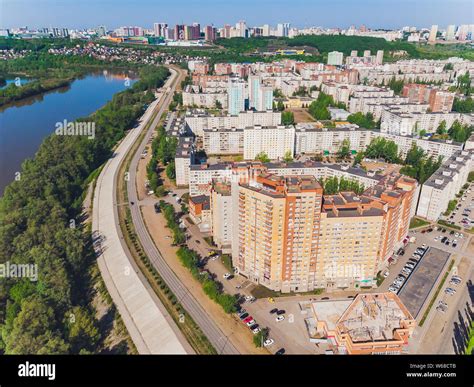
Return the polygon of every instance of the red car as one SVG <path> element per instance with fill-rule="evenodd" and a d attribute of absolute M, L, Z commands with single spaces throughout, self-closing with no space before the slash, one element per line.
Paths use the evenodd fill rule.
<path fill-rule="evenodd" d="M 254 317 L 250 316 L 243 320 L 244 323 L 248 323 L 248 322 L 253 320 L 253 318 Z"/>

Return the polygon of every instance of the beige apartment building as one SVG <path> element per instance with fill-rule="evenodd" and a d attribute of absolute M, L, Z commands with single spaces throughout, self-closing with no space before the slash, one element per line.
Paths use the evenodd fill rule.
<path fill-rule="evenodd" d="M 314 176 L 304 175 L 285 176 L 263 173 L 245 183 L 237 183 L 238 199 L 233 199 L 234 233 L 239 235 L 232 240 L 233 264 L 241 274 L 253 282 L 281 292 L 305 292 L 319 288 L 336 289 L 357 288 L 374 285 L 377 272 L 385 267 L 388 259 L 395 249 L 399 247 L 407 234 L 416 194 L 417 184 L 415 180 L 396 174 L 388 175 L 361 195 L 350 192 L 342 192 L 336 195 L 323 195 L 323 189 Z"/>
<path fill-rule="evenodd" d="M 323 210 L 321 217 L 321 221 L 319 245 L 319 252 L 317 260 L 317 288 L 355 288 L 361 286 L 371 286 L 376 275 L 380 250 L 384 217 L 384 211 L 372 205 L 370 198 L 360 198 L 351 192 L 346 192 L 336 195 L 324 196 Z"/>
<path fill-rule="evenodd" d="M 214 181 L 211 188 L 210 202 L 212 217 L 212 234 L 214 243 L 225 253 L 230 253 L 231 249 L 232 233 L 232 219 L 233 215 L 232 208 L 231 185 L 229 182 Z"/>
<path fill-rule="evenodd" d="M 238 211 L 238 239 L 239 243 L 237 255 L 233 255 L 233 263 L 240 273 L 254 282 L 259 283 L 271 289 L 284 292 L 297 291 L 307 291 L 315 288 L 315 276 L 322 194 L 322 188 L 313 176 L 280 177 L 275 175 L 265 174 L 250 182 L 239 186 Z"/>

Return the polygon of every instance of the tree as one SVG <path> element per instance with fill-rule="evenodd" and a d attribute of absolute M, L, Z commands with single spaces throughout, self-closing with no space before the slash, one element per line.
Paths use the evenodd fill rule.
<path fill-rule="evenodd" d="M 283 158 L 283 161 L 286 163 L 292 162 L 293 160 L 292 152 L 289 149 L 285 154 Z"/>
<path fill-rule="evenodd" d="M 389 81 L 388 86 L 390 88 L 394 91 L 395 94 L 400 95 L 403 89 L 404 83 L 404 81 L 402 80 L 396 80 L 395 76 Z"/>
<path fill-rule="evenodd" d="M 446 133 L 446 121 L 444 120 L 442 120 L 439 125 L 436 132 L 437 134 L 442 135 Z"/>
<path fill-rule="evenodd" d="M 255 336 L 254 334 L 253 341 L 254 345 L 258 348 L 263 347 L 264 342 L 267 340 L 268 336 L 268 328 L 262 328 Z"/>
<path fill-rule="evenodd" d="M 473 113 L 474 111 L 474 99 L 470 98 L 463 99 L 455 98 L 453 103 L 453 107 L 452 110 L 456 112 L 463 113 Z"/>
<path fill-rule="evenodd" d="M 399 161 L 398 152 L 398 147 L 396 143 L 390 140 L 387 140 L 382 137 L 378 137 L 373 139 L 366 149 L 365 154 L 367 158 L 375 159 L 382 158 L 388 162 L 395 163 Z"/>
<path fill-rule="evenodd" d="M 373 113 L 367 113 L 365 116 L 363 113 L 359 112 L 354 114 L 349 115 L 347 120 L 351 123 L 355 124 L 362 128 L 370 129 L 374 129 L 377 125 L 372 114 Z"/>
<path fill-rule="evenodd" d="M 294 116 L 293 112 L 288 111 L 284 111 L 283 113 L 282 111 L 282 124 L 285 125 L 293 125 L 294 123 Z"/>
<path fill-rule="evenodd" d="M 173 160 L 172 162 L 170 162 L 166 168 L 166 173 L 167 177 L 171 180 L 174 180 L 176 177 L 175 168 L 175 164 Z"/>
<path fill-rule="evenodd" d="M 97 344 L 100 338 L 99 331 L 97 327 L 97 322 L 90 312 L 83 307 L 76 306 L 71 309 L 71 311 L 65 315 L 65 324 L 67 328 L 67 333 L 70 344 L 71 342 L 71 347 L 74 353 L 79 353 L 80 350 L 85 349 L 89 351 L 93 351 Z"/>
<path fill-rule="evenodd" d="M 308 109 L 309 113 L 317 120 L 330 120 L 331 116 L 328 107 L 335 105 L 334 101 L 332 97 L 322 92 L 320 92 L 316 101 L 313 101 L 310 105 Z"/>
<path fill-rule="evenodd" d="M 222 104 L 218 99 L 217 101 L 216 99 L 215 104 L 216 109 L 222 109 Z"/>
<path fill-rule="evenodd" d="M 279 100 L 277 103 L 277 110 L 281 112 L 285 110 L 285 108 L 284 104 L 282 100 Z"/>
<path fill-rule="evenodd" d="M 255 158 L 256 161 L 259 161 L 263 163 L 267 163 L 271 161 L 266 153 L 266 152 L 263 151 L 258 154 L 257 155 Z"/>
<path fill-rule="evenodd" d="M 448 131 L 448 136 L 449 134 L 450 138 L 457 142 L 462 142 L 460 143 L 466 142 L 469 137 L 470 137 L 474 130 L 474 126 L 468 126 L 467 124 L 463 125 L 457 120 L 455 120 L 451 127 Z"/>
<path fill-rule="evenodd" d="M 351 154 L 350 146 L 350 142 L 349 139 L 344 139 L 339 150 L 337 154 L 339 158 L 344 159 L 349 158 Z"/>
<path fill-rule="evenodd" d="M 273 97 L 276 98 L 284 98 L 284 96 L 281 90 L 282 89 L 274 89 L 273 92 Z"/>
<path fill-rule="evenodd" d="M 13 329 L 6 339 L 5 353 L 9 354 L 67 354 L 70 349 L 56 329 L 56 321 L 53 309 L 42 302 L 38 296 L 32 296 L 22 302 L 21 309 L 18 315 L 14 320 Z"/>

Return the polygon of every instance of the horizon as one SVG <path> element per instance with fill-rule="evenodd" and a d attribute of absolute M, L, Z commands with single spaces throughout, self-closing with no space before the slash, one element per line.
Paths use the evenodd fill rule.
<path fill-rule="evenodd" d="M 151 0 L 144 0 L 138 4 L 134 4 L 127 0 L 84 0 L 79 4 L 71 0 L 2 0 L 0 5 L 3 15 L 8 15 L 8 20 L 2 15 L 0 22 L 0 28 L 28 27 L 34 29 L 52 26 L 73 29 L 85 29 L 105 25 L 108 30 L 131 25 L 152 28 L 154 23 L 164 22 L 170 25 L 198 22 L 202 25 L 212 25 L 220 27 L 226 24 L 233 24 L 244 19 L 249 27 L 266 24 L 291 23 L 291 27 L 302 28 L 309 27 L 338 28 L 345 29 L 352 25 L 357 27 L 363 25 L 371 29 L 399 29 L 406 26 L 424 28 L 437 25 L 443 30 L 448 25 L 472 24 L 473 4 L 468 0 L 453 0 L 448 3 L 442 0 L 420 0 L 414 4 L 408 0 L 360 0 L 356 2 L 347 0 L 336 0 L 328 4 L 320 0 L 313 0 L 311 5 L 304 0 L 293 0 L 289 6 L 284 0 L 258 0 L 257 2 L 249 0 L 232 1 L 216 0 L 184 0 L 180 3 L 166 4 L 158 4 Z M 472 12 L 466 12 L 465 7 L 472 8 Z"/>

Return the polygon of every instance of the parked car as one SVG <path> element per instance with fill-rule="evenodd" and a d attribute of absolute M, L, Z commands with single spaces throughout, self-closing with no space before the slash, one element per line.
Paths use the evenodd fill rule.
<path fill-rule="evenodd" d="M 393 286 L 390 286 L 388 289 L 389 291 L 396 294 L 398 291 L 398 289 Z"/>
<path fill-rule="evenodd" d="M 251 319 L 253 320 L 251 320 L 245 324 L 249 327 L 250 327 L 255 324 L 255 320 Z"/>
<path fill-rule="evenodd" d="M 270 314 L 274 314 L 278 312 L 278 309 L 276 308 L 272 308 L 274 309 L 270 310 L 269 314 L 270 312 Z"/>
<path fill-rule="evenodd" d="M 282 315 L 286 313 L 286 311 L 284 310 L 279 310 L 275 313 L 278 315 Z"/>
<path fill-rule="evenodd" d="M 436 308 L 436 310 L 442 313 L 445 313 L 447 310 L 447 306 L 438 305 Z"/>
<path fill-rule="evenodd" d="M 253 303 L 255 300 L 256 299 L 252 296 L 246 296 L 245 299 L 245 301 L 249 303 Z"/>
<path fill-rule="evenodd" d="M 454 295 L 456 292 L 456 290 L 452 288 L 446 288 L 445 291 L 446 294 L 450 295 Z"/>
<path fill-rule="evenodd" d="M 268 347 L 274 344 L 274 340 L 269 338 L 268 339 L 264 341 L 264 346 L 267 347 Z"/>
<path fill-rule="evenodd" d="M 285 320 L 285 316 L 283 315 L 278 315 L 275 320 L 276 322 L 280 322 L 284 320 Z"/>
<path fill-rule="evenodd" d="M 249 314 L 248 313 L 244 313 L 240 315 L 239 316 L 239 317 L 242 321 L 248 318 L 249 316 Z"/>
<path fill-rule="evenodd" d="M 275 354 L 276 355 L 282 355 L 286 353 L 284 352 L 286 352 L 284 348 L 282 348 L 278 350 Z"/>
<path fill-rule="evenodd" d="M 252 328 L 252 333 L 255 335 L 259 333 L 261 330 L 258 326 L 257 328 L 253 329 Z"/>
<path fill-rule="evenodd" d="M 253 321 L 253 317 L 251 316 L 249 316 L 244 319 L 243 320 L 244 323 L 249 323 L 247 322 Z"/>

